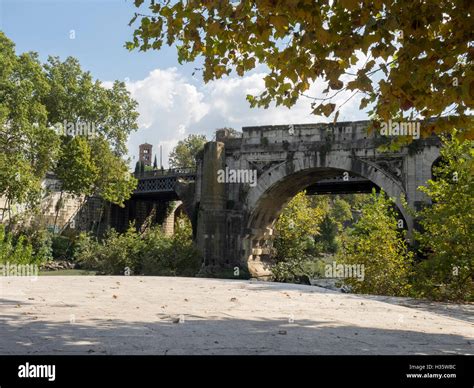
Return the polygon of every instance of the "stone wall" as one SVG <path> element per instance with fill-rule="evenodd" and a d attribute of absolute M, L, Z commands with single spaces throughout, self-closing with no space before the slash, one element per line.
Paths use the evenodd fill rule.
<path fill-rule="evenodd" d="M 92 230 L 96 225 L 100 227 L 101 219 L 104 214 L 102 208 L 104 205 L 101 199 L 93 197 L 76 196 L 65 193 L 61 193 L 61 182 L 52 175 L 48 175 L 42 183 L 42 187 L 44 192 L 44 196 L 39 206 L 39 212 L 34 214 L 28 212 L 26 206 L 16 204 L 11 207 L 10 212 L 13 219 L 22 219 L 27 224 L 34 221 L 38 224 L 52 231 L 60 232 L 68 228 L 80 230 Z M 3 213 L 3 217 L 0 222 L 8 222 L 9 217 L 7 211 L 3 211 L 7 206 L 5 198 L 0 198 L 0 218 Z M 107 227 L 107 221 L 105 220 L 103 227 Z"/>

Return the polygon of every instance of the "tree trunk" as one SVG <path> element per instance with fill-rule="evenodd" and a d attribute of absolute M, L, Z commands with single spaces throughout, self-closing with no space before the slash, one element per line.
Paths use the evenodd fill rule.
<path fill-rule="evenodd" d="M 53 234 L 56 234 L 56 229 L 57 221 L 60 209 L 60 208 L 62 205 L 63 190 L 61 190 L 60 195 L 60 197 L 56 205 L 56 212 L 53 229 Z"/>

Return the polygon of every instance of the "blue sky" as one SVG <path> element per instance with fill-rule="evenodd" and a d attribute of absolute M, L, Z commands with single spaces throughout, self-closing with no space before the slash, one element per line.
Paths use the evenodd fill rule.
<path fill-rule="evenodd" d="M 138 145 L 145 141 L 154 145 L 155 151 L 163 147 L 163 160 L 166 168 L 167 156 L 177 142 L 191 133 L 201 133 L 211 139 L 216 128 L 231 127 L 240 130 L 242 126 L 323 122 L 329 119 L 311 115 L 310 100 L 303 99 L 290 109 L 283 107 L 272 107 L 268 109 L 251 109 L 244 97 L 248 94 L 258 94 L 264 90 L 265 67 L 261 66 L 241 78 L 233 75 L 204 85 L 199 74 L 192 76 L 195 64 L 179 65 L 176 59 L 176 49 L 165 46 L 161 51 L 139 52 L 130 52 L 124 48 L 124 43 L 132 38 L 133 28 L 127 25 L 136 10 L 132 0 L 0 0 L 0 28 L 16 45 L 17 52 L 37 51 L 44 62 L 50 54 L 64 59 L 69 55 L 78 58 L 83 69 L 91 72 L 93 76 L 109 86 L 114 79 L 125 81 L 132 95 L 139 103 L 139 130 L 131 136 L 128 144 L 132 166 L 137 156 Z M 339 121 L 367 119 L 367 115 L 358 109 L 360 98 L 354 98 L 341 109 Z M 318 80 L 310 89 L 308 94 L 320 97 L 325 85 Z M 351 94 L 341 92 L 333 103 L 340 104 Z M 70 39 L 72 30 L 76 38 Z"/>
<path fill-rule="evenodd" d="M 42 60 L 46 60 L 49 54 L 64 58 L 68 56 L 78 57 L 84 69 L 90 70 L 95 77 L 104 80 L 127 78 L 131 80 L 142 79 L 152 70 L 158 67 L 164 68 L 178 66 L 174 48 L 165 47 L 161 52 L 130 52 L 123 47 L 124 43 L 132 38 L 133 28 L 127 25 L 136 10 L 132 0 L 0 0 L 0 29 L 15 42 L 18 52 L 35 51 L 39 53 Z M 182 66 L 182 71 L 192 73 L 193 65 Z M 70 39 L 70 30 L 75 31 L 75 39 Z"/>

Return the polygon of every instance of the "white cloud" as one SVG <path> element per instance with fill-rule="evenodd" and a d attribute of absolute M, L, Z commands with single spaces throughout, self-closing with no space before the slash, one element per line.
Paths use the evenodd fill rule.
<path fill-rule="evenodd" d="M 139 143 L 147 142 L 154 145 L 154 153 L 158 152 L 159 145 L 163 146 L 163 153 L 164 165 L 167 166 L 167 156 L 179 139 L 184 137 L 188 128 L 199 122 L 208 114 L 209 106 L 204 102 L 205 96 L 195 86 L 188 83 L 186 79 L 178 73 L 176 68 L 163 69 L 155 69 L 143 80 L 127 82 L 127 88 L 131 93 L 132 97 L 138 101 L 140 116 L 138 122 L 140 130 L 131 136 L 129 143 L 129 153 L 136 158 Z"/>
<path fill-rule="evenodd" d="M 227 77 L 204 85 L 180 74 L 176 68 L 153 70 L 145 79 L 126 83 L 131 95 L 139 102 L 139 130 L 131 136 L 129 143 L 130 155 L 137 157 L 138 145 L 146 141 L 154 145 L 154 153 L 158 153 L 159 145 L 163 147 L 163 164 L 167 167 L 168 155 L 178 140 L 182 139 L 191 133 L 206 134 L 209 139 L 213 137 L 215 129 L 223 127 L 232 127 L 239 130 L 244 126 L 328 122 L 328 118 L 311 115 L 311 100 L 303 97 L 291 108 L 271 106 L 267 109 L 250 108 L 246 98 L 247 94 L 258 94 L 264 90 L 263 72 L 255 72 L 244 77 Z M 367 118 L 366 113 L 359 111 L 360 96 L 356 96 L 346 103 L 341 110 L 338 121 L 362 120 Z M 316 81 L 307 92 L 308 95 L 320 96 L 325 86 L 321 81 Z M 344 102 L 353 92 L 343 91 L 332 101 L 338 105 Z"/>

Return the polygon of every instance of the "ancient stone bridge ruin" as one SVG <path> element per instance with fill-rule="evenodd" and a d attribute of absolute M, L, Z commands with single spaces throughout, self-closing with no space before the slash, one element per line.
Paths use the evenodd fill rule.
<path fill-rule="evenodd" d="M 205 259 L 205 265 L 230 267 L 246 265 L 253 276 L 268 276 L 274 224 L 283 208 L 293 196 L 306 188 L 309 193 L 368 192 L 373 187 L 381 188 L 394 199 L 408 231 L 413 230 L 414 222 L 408 211 L 402 205 L 403 196 L 410 207 L 417 208 L 428 200 L 424 194 L 416 189 L 432 177 L 432 165 L 439 156 L 439 140 L 434 137 L 414 140 L 407 146 L 392 152 L 382 152 L 379 147 L 391 140 L 375 131 L 368 131 L 370 121 L 315 124 L 244 127 L 241 137 L 233 137 L 226 129 L 216 132 L 216 140 L 207 143 L 198 159 L 197 171 L 184 171 L 181 178 L 178 174 L 142 178 L 141 186 L 134 196 L 134 200 L 150 198 L 180 199 L 192 222 L 195 240 Z M 255 176 L 256 180 L 248 179 Z"/>

